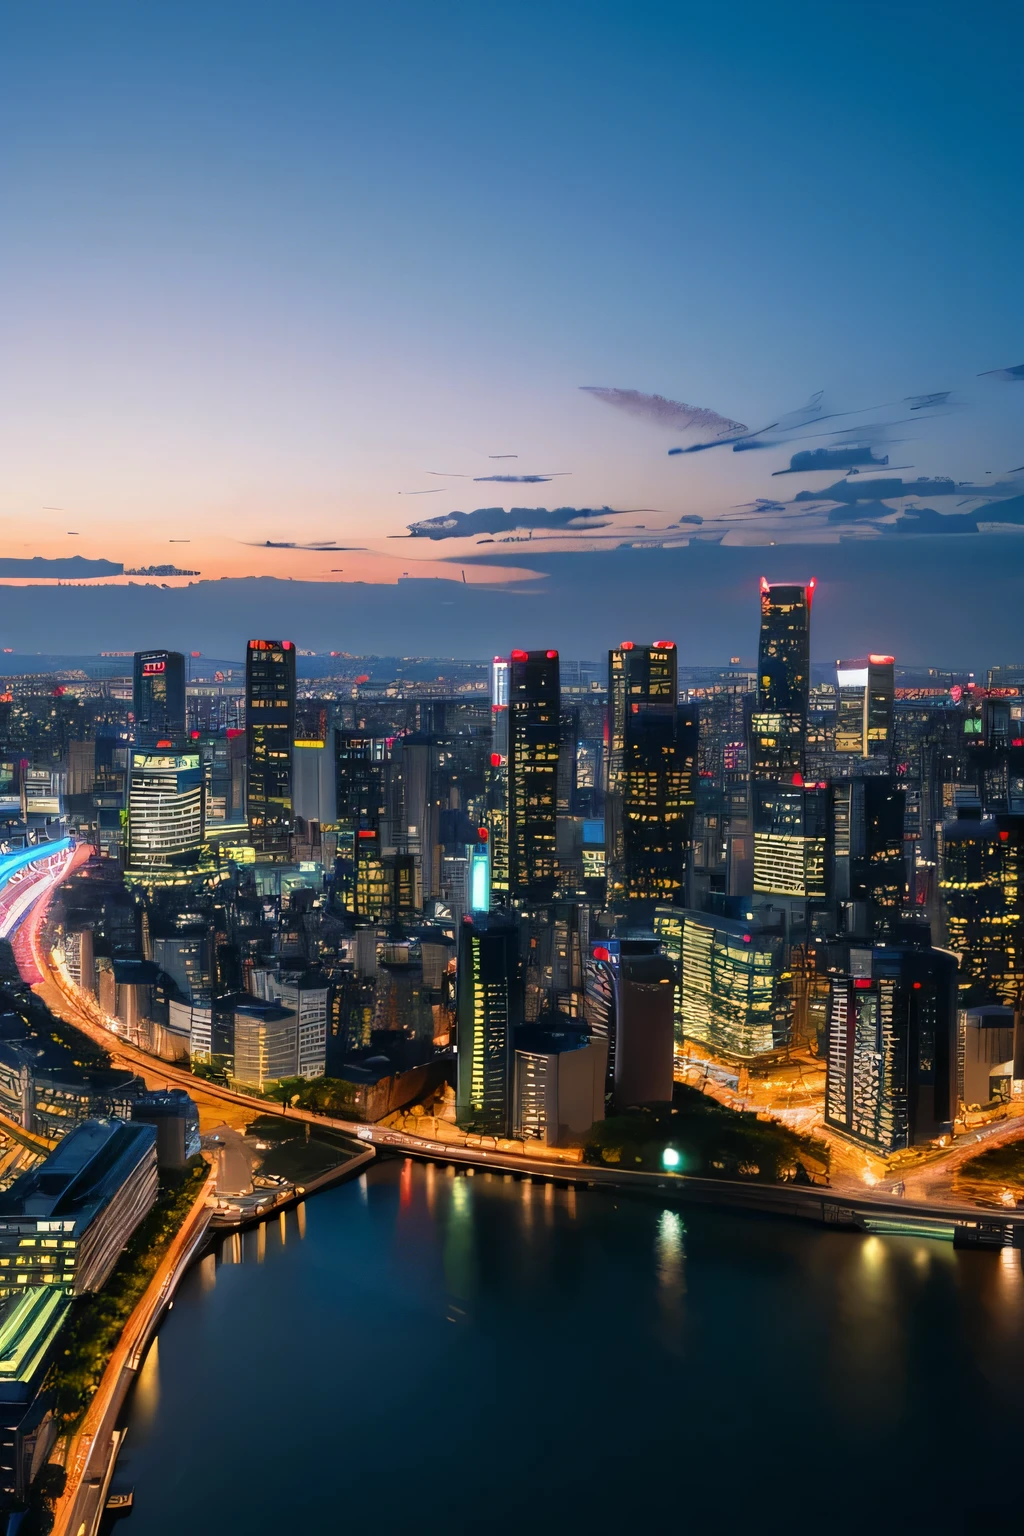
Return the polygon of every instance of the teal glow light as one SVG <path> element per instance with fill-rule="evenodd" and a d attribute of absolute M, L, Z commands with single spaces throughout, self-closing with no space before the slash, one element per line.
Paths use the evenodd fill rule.
<path fill-rule="evenodd" d="M 682 1158 L 680 1153 L 675 1149 L 671 1147 L 664 1148 L 662 1156 L 662 1162 L 664 1167 L 671 1170 L 678 1169 L 682 1163 Z"/>
<path fill-rule="evenodd" d="M 470 860 L 470 906 L 473 911 L 487 912 L 490 906 L 490 867 L 487 849 L 482 847 L 474 850 Z"/>

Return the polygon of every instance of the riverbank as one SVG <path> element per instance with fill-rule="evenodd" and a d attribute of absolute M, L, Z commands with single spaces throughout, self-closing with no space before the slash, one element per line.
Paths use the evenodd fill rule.
<path fill-rule="evenodd" d="M 206 1239 L 210 1218 L 209 1199 L 215 1183 L 211 1172 L 198 1190 L 186 1217 L 174 1235 L 113 1346 L 100 1381 L 64 1448 L 65 1488 L 54 1509 L 53 1536 L 96 1536 L 120 1441 L 115 1434 L 116 1420 L 134 1381 L 145 1350 L 172 1300 L 179 1282 Z"/>

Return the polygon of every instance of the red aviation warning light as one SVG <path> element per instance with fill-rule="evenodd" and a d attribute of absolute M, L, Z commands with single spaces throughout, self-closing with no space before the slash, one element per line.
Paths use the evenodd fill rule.
<path fill-rule="evenodd" d="M 817 585 L 816 578 L 811 578 L 807 587 L 807 596 L 808 610 L 810 611 L 812 605 L 814 593 Z"/>
<path fill-rule="evenodd" d="M 559 654 L 557 650 L 552 649 L 548 649 L 546 653 L 547 659 L 557 659 Z"/>
<path fill-rule="evenodd" d="M 667 640 L 656 640 L 653 644 L 653 649 L 666 650 L 674 650 L 676 646 L 675 642 Z"/>
<path fill-rule="evenodd" d="M 620 646 L 621 651 L 631 651 L 634 647 L 634 641 L 623 641 Z"/>
<path fill-rule="evenodd" d="M 868 659 L 870 665 L 885 665 L 894 664 L 895 660 L 894 656 L 890 655 L 869 654 Z"/>
<path fill-rule="evenodd" d="M 528 652 L 521 649 L 513 649 L 511 653 L 511 660 L 515 662 L 522 662 L 528 660 Z"/>

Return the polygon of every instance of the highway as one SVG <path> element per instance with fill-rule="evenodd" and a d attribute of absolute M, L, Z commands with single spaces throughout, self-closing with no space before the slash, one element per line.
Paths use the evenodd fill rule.
<path fill-rule="evenodd" d="M 249 1113 L 283 1113 L 286 1117 L 345 1133 L 373 1146 L 456 1167 L 493 1170 L 592 1187 L 669 1194 L 673 1197 L 800 1216 L 834 1225 L 861 1226 L 866 1219 L 976 1226 L 979 1220 L 1001 1222 L 1018 1242 L 1024 1229 L 1024 1212 L 980 1208 L 929 1189 L 926 1198 L 901 1198 L 884 1189 L 874 1190 L 855 1181 L 831 1189 L 698 1178 L 683 1174 L 646 1172 L 561 1162 L 493 1149 L 432 1140 L 385 1127 L 332 1118 L 297 1109 L 279 1110 L 265 1101 L 195 1077 L 186 1069 L 159 1061 L 111 1032 L 93 1000 L 74 986 L 45 951 L 43 924 L 37 921 L 32 930 L 32 960 L 44 979 L 34 988 L 56 1013 L 107 1048 L 117 1063 L 130 1067 L 155 1085 L 167 1083 L 183 1087 L 197 1099 L 218 1107 L 232 1105 Z M 973 1154 L 978 1144 L 973 1140 L 947 1150 L 946 1157 L 958 1162 Z M 992 1135 L 989 1146 L 1014 1137 L 1020 1127 L 1003 1123 Z M 940 1172 L 938 1163 L 926 1165 L 932 1179 Z M 842 1220 L 834 1214 L 840 1210 L 848 1214 Z"/>
<path fill-rule="evenodd" d="M 145 1350 L 180 1279 L 205 1238 L 211 1214 L 207 1205 L 216 1185 L 211 1172 L 123 1331 L 81 1425 L 69 1443 L 66 1459 L 67 1486 L 55 1510 L 54 1536 L 96 1536 L 120 1440 L 115 1436 L 117 1416 L 139 1368 Z"/>

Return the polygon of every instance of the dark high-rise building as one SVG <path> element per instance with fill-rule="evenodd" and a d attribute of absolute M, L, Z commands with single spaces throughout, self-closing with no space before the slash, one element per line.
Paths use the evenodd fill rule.
<path fill-rule="evenodd" d="M 810 685 L 810 617 L 815 581 L 803 585 L 773 584 L 761 578 L 761 615 L 756 706 L 751 719 L 751 772 L 756 779 L 791 780 L 804 772 Z"/>
<path fill-rule="evenodd" d="M 186 692 L 185 659 L 184 654 L 165 650 L 151 650 L 134 653 L 133 692 L 133 707 L 136 745 L 143 748 L 182 749 L 186 728 Z"/>
<path fill-rule="evenodd" d="M 955 820 L 948 821 L 942 826 L 939 888 L 942 898 L 949 946 L 961 956 L 960 984 L 967 1003 L 999 1001 L 1012 1005 L 1020 1003 L 1024 987 L 1024 817 L 1016 815 L 984 816 L 979 805 L 959 806 Z"/>
<path fill-rule="evenodd" d="M 648 647 L 626 642 L 609 653 L 609 685 L 607 726 L 606 841 L 609 903 L 613 911 L 640 924 L 649 921 L 655 905 L 680 901 L 694 804 L 698 734 L 696 709 L 677 705 L 677 652 L 674 642 L 659 641 Z"/>
<path fill-rule="evenodd" d="M 556 887 L 557 778 L 560 748 L 560 691 L 558 651 L 512 651 L 509 670 L 507 779 L 508 783 L 508 873 L 510 901 L 520 905 L 546 904 L 554 899 Z"/>
<path fill-rule="evenodd" d="M 826 1031 L 827 1049 L 826 1124 L 879 1153 L 887 1154 L 939 1136 L 951 1128 L 955 1084 L 956 958 L 945 951 L 888 946 L 871 949 L 850 948 L 848 971 L 831 979 Z"/>
<path fill-rule="evenodd" d="M 513 913 L 494 912 L 465 918 L 459 932 L 457 1022 L 457 1120 L 462 1128 L 497 1135 L 510 1134 L 515 1031 L 523 1020 L 523 991 L 519 922 Z"/>
<path fill-rule="evenodd" d="M 247 813 L 251 840 L 258 856 L 286 859 L 293 818 L 292 763 L 296 699 L 295 647 L 291 641 L 256 640 L 248 642 L 246 670 Z"/>
<path fill-rule="evenodd" d="M 350 914 L 376 920 L 384 916 L 390 904 L 383 859 L 382 824 L 386 808 L 388 759 L 388 739 L 358 731 L 342 730 L 336 732 L 337 890 L 339 900 Z"/>
<path fill-rule="evenodd" d="M 846 910 L 842 931 L 865 938 L 886 935 L 900 917 L 905 897 L 904 822 L 906 792 L 902 785 L 887 776 L 845 779 L 831 785 L 832 815 L 833 894 L 839 908 Z"/>

